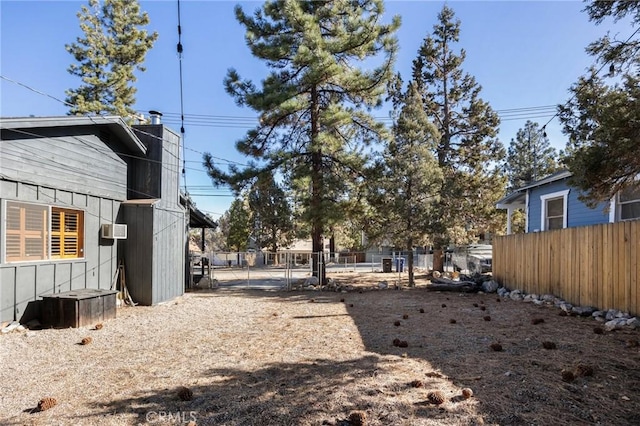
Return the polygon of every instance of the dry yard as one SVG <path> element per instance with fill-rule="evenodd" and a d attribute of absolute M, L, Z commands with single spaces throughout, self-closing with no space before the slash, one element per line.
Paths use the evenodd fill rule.
<path fill-rule="evenodd" d="M 376 278 L 362 278 L 355 291 L 344 293 L 226 289 L 193 292 L 162 306 L 119 309 L 117 319 L 104 322 L 101 330 L 89 328 L 14 332 L 0 336 L 0 425 L 122 425 L 147 424 L 248 425 L 349 425 L 348 416 L 356 410 L 365 413 L 367 425 L 640 425 L 640 332 L 624 330 L 600 334 L 593 332 L 598 323 L 590 318 L 559 316 L 558 308 L 502 299 L 493 294 L 430 293 L 423 287 L 399 290 L 373 290 Z M 39 399 L 53 397 L 58 403 L 48 410 L 36 412 Z M 446 399 L 440 406 L 429 401 L 428 393 L 440 390 Z M 189 387 L 193 397 L 183 402 L 178 395 L 179 386 Z M 570 371 L 578 375 L 573 381 L 564 381 L 562 371 Z M 460 395 L 463 388 L 473 389 L 473 397 L 466 399 Z M 407 347 L 393 346 L 394 338 L 407 342 Z M 555 343 L 556 349 L 543 349 L 543 342 Z M 339 279 L 355 283 L 356 278 L 344 275 Z M 78 343 L 87 336 L 93 341 L 85 346 Z M 498 342 L 503 348 L 499 352 L 490 347 Z"/>

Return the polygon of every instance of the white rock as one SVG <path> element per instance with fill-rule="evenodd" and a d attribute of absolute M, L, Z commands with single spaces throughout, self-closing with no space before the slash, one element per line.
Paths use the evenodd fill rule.
<path fill-rule="evenodd" d="M 21 324 L 17 321 L 13 321 L 10 323 L 5 327 L 1 330 L 1 333 L 5 334 L 13 331 L 19 327 L 20 325 Z"/>
<path fill-rule="evenodd" d="M 640 328 L 640 320 L 636 317 L 634 317 L 627 320 L 626 323 L 627 326 L 633 329 L 637 329 Z"/>
<path fill-rule="evenodd" d="M 309 277 L 304 281 L 304 285 L 307 286 L 314 286 L 318 285 L 319 281 L 317 277 L 313 276 Z"/>
<path fill-rule="evenodd" d="M 614 309 L 609 309 L 611 310 L 608 310 L 605 316 L 605 317 L 607 320 L 608 321 L 612 320 L 617 317 L 617 315 L 621 312 Z"/>
<path fill-rule="evenodd" d="M 493 280 L 489 280 L 482 283 L 482 288 L 484 292 L 488 293 L 492 293 L 497 291 L 499 286 L 499 284 Z"/>
<path fill-rule="evenodd" d="M 541 296 L 541 299 L 546 302 L 555 302 L 553 301 L 557 298 L 553 295 L 549 294 L 545 294 Z"/>
<path fill-rule="evenodd" d="M 387 281 L 382 281 L 378 283 L 378 288 L 383 289 L 387 289 L 388 287 L 389 286 Z"/>
<path fill-rule="evenodd" d="M 572 305 L 568 303 L 564 303 L 560 305 L 560 308 L 564 311 L 568 313 L 572 311 L 573 305 Z"/>
<path fill-rule="evenodd" d="M 604 324 L 604 327 L 606 331 L 611 331 L 619 329 L 623 328 L 623 324 L 626 325 L 626 321 L 623 322 L 625 323 L 621 323 L 619 319 L 615 319 L 609 321 Z"/>

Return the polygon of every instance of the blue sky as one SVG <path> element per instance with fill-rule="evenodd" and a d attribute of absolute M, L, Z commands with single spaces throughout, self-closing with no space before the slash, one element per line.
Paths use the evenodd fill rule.
<path fill-rule="evenodd" d="M 501 114 L 500 138 L 506 147 L 528 118 L 547 125 L 547 133 L 553 146 L 561 150 L 566 142 L 556 118 L 546 109 L 515 114 L 514 109 L 556 105 L 569 99 L 568 89 L 594 60 L 583 51 L 586 45 L 610 30 L 623 40 L 633 32 L 628 22 L 593 24 L 582 10 L 585 4 L 575 1 L 448 1 L 462 23 L 459 47 L 466 50 L 467 58 L 463 66 L 483 87 L 482 98 Z M 265 66 L 250 55 L 244 40 L 244 30 L 235 20 L 233 9 L 238 2 L 181 0 L 181 12 L 185 116 L 198 119 L 198 123 L 190 120 L 185 124 L 186 179 L 187 187 L 198 207 L 217 219 L 229 206 L 234 197 L 228 191 L 213 188 L 201 164 L 202 152 L 211 152 L 221 163 L 246 161 L 235 149 L 235 143 L 255 121 L 255 114 L 249 109 L 237 107 L 232 98 L 225 93 L 222 82 L 228 68 L 236 68 L 242 77 L 259 82 L 267 73 Z M 65 44 L 71 43 L 81 34 L 76 14 L 87 1 L 1 1 L 0 6 L 0 75 L 50 96 L 37 93 L 5 79 L 0 80 L 0 117 L 65 115 L 69 108 L 48 96 L 64 100 L 66 89 L 79 86 L 80 80 L 66 72 L 73 59 L 65 50 Z M 177 18 L 177 1 L 141 1 L 142 9 L 148 12 L 151 22 L 148 29 L 159 33 L 159 39 L 145 60 L 146 72 L 138 74 L 136 109 L 145 113 L 152 109 L 165 113 L 164 123 L 179 132 L 180 105 Z M 402 26 L 397 34 L 400 47 L 396 69 L 408 78 L 411 64 L 423 39 L 430 33 L 444 1 L 388 1 L 386 5 L 387 23 L 393 14 L 402 16 Z M 240 2 L 244 9 L 254 11 L 262 2 Z M 388 116 L 386 110 L 377 110 L 373 115 L 383 118 Z"/>

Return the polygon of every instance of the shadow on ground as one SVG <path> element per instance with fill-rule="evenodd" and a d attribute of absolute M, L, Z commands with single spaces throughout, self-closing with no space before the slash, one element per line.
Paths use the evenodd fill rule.
<path fill-rule="evenodd" d="M 461 419 L 468 419 L 468 413 L 458 412 L 455 407 L 447 412 L 424 400 L 409 408 L 396 400 L 396 393 L 414 391 L 408 383 L 398 383 L 384 389 L 375 385 L 375 376 L 388 373 L 387 369 L 393 369 L 396 361 L 381 363 L 378 355 L 365 357 L 344 362 L 334 362 L 327 360 L 316 360 L 304 363 L 271 365 L 256 371 L 245 371 L 234 369 L 216 369 L 207 371 L 201 379 L 211 384 L 192 386 L 193 400 L 182 402 L 178 396 L 178 389 L 158 389 L 143 393 L 136 397 L 110 401 L 99 401 L 94 404 L 92 418 L 120 413 L 134 414 L 138 423 L 158 423 L 162 420 L 180 423 L 193 420 L 199 425 L 350 425 L 346 420 L 352 410 L 362 410 L 377 420 L 374 424 L 396 425 L 407 424 L 405 413 L 411 412 L 413 417 L 433 419 L 446 418 L 450 420 L 459 414 Z M 344 413 L 342 418 L 326 418 L 326 413 Z M 469 424 L 458 422 L 446 424 Z"/>
<path fill-rule="evenodd" d="M 592 424 L 622 425 L 638 424 L 637 414 L 640 410 L 640 352 L 627 344 L 629 339 L 637 341 L 640 332 L 629 330 L 600 334 L 593 333 L 598 324 L 591 318 L 560 316 L 557 308 L 497 298 L 495 294 L 466 294 L 430 292 L 423 288 L 409 290 L 357 291 L 346 293 L 223 290 L 236 291 L 243 297 L 277 298 L 291 302 L 342 303 L 356 325 L 367 351 L 384 356 L 405 356 L 428 361 L 432 367 L 455 386 L 472 388 L 479 403 L 478 408 L 487 423 L 505 425 Z M 310 375 L 309 383 L 295 392 L 304 400 L 315 400 L 318 395 L 305 393 L 306 386 L 315 387 L 321 392 L 334 391 L 344 370 L 352 370 L 356 374 L 367 374 L 367 370 L 347 365 L 306 366 Z M 577 377 L 570 381 L 563 380 L 562 370 L 576 372 L 579 365 L 593 368 L 593 375 Z M 359 395 L 349 395 L 349 401 L 366 403 L 366 389 Z M 407 340 L 407 349 L 393 346 L 393 339 Z M 546 341 L 555 343 L 557 350 L 546 350 L 541 344 Z M 503 350 L 494 351 L 491 344 L 499 344 Z M 369 368 L 375 369 L 373 362 L 369 360 Z M 296 413 L 289 412 L 283 418 Z M 301 407 L 291 407 L 295 411 Z"/>

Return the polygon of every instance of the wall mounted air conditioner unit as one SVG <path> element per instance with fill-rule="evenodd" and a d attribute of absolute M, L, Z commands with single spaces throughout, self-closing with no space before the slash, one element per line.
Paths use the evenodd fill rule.
<path fill-rule="evenodd" d="M 101 229 L 101 237 L 107 239 L 127 239 L 127 224 L 102 224 Z"/>

